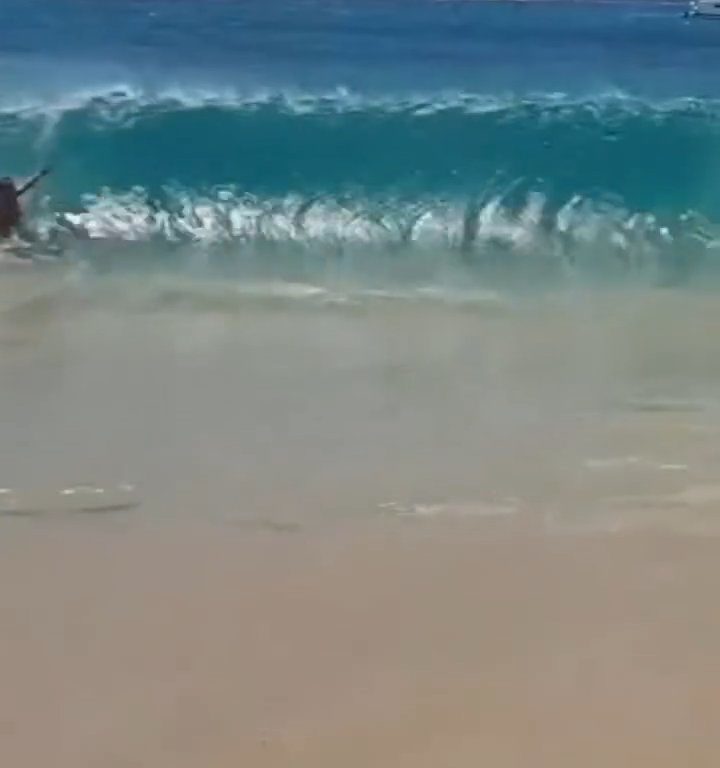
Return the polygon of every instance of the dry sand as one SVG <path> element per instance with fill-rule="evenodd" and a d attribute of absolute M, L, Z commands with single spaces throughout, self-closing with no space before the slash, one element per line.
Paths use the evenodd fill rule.
<path fill-rule="evenodd" d="M 188 767 L 203 766 L 521 766 L 716 766 L 720 757 L 717 715 L 720 702 L 720 626 L 715 613 L 720 541 L 646 534 L 617 537 L 555 537 L 506 523 L 408 523 L 291 531 L 253 531 L 233 526 L 177 526 L 171 531 L 115 521 L 51 524 L 14 520 L 0 539 L 0 680 L 0 764 L 20 768 Z"/>

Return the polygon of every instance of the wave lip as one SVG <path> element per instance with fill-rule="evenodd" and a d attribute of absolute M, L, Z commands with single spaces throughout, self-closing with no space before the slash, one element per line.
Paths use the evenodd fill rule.
<path fill-rule="evenodd" d="M 251 90 L 217 86 L 193 87 L 174 85 L 150 88 L 118 82 L 98 87 L 79 88 L 50 96 L 0 97 L 0 114 L 54 114 L 111 105 L 139 111 L 165 106 L 171 109 L 194 109 L 210 106 L 249 110 L 270 105 L 276 106 L 289 113 L 304 114 L 310 112 L 332 111 L 337 113 L 376 110 L 391 112 L 412 112 L 423 115 L 445 110 L 462 110 L 469 114 L 499 111 L 525 106 L 535 106 L 539 108 L 582 107 L 600 110 L 607 109 L 635 112 L 650 111 L 660 113 L 693 110 L 717 114 L 720 100 L 690 96 L 659 98 L 650 98 L 613 88 L 593 93 L 573 94 L 557 91 L 486 93 L 453 89 L 425 92 L 419 89 L 402 93 L 363 93 L 341 86 L 332 89 L 316 90 L 256 88 Z"/>

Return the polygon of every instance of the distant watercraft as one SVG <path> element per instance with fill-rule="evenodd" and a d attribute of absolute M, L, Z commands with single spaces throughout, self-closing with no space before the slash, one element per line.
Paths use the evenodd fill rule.
<path fill-rule="evenodd" d="M 720 3 L 713 0 L 692 0 L 689 5 L 688 9 L 685 13 L 686 18 L 713 18 L 720 19 Z"/>

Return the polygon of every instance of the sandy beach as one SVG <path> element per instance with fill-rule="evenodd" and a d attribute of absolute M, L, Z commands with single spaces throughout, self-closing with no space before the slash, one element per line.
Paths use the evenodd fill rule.
<path fill-rule="evenodd" d="M 0 368 L 3 447 L 0 529 L 0 763 L 15 768 L 126 768 L 403 766 L 604 767 L 716 766 L 720 753 L 715 717 L 720 687 L 715 591 L 718 576 L 717 373 L 713 338 L 697 329 L 711 327 L 718 310 L 702 295 L 597 296 L 591 301 L 454 306 L 412 302 L 330 304 L 324 299 L 198 299 L 148 286 L 81 285 L 21 274 L 3 282 Z"/>
<path fill-rule="evenodd" d="M 643 534 L 622 538 L 548 538 L 499 526 L 399 526 L 289 532 L 240 530 L 236 527 L 129 528 L 106 521 L 38 528 L 21 522 L 3 531 L 0 565 L 0 601 L 4 616 L 1 640 L 0 751 L 4 765 L 25 766 L 269 766 L 474 766 L 481 762 L 500 766 L 715 765 L 720 749 L 715 720 L 720 679 L 716 656 L 720 634 L 713 610 L 718 541 Z"/>

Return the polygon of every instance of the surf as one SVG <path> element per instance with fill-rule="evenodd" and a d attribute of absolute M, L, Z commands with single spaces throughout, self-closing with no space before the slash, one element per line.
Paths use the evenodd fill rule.
<path fill-rule="evenodd" d="M 720 149 L 720 102 L 698 99 L 649 100 L 613 92 L 580 98 L 554 93 L 526 96 L 449 92 L 371 96 L 339 88 L 328 92 L 274 91 L 251 93 L 168 90 L 154 93 L 117 87 L 98 92 L 69 94 L 60 100 L 5 104 L 0 111 L 0 152 L 13 160 L 17 172 L 50 163 L 55 167 L 34 204 L 33 221 L 41 243 L 152 243 L 171 257 L 179 244 L 221 250 L 226 263 L 316 261 L 342 258 L 359 266 L 405 254 L 426 273 L 428 263 L 533 274 L 640 272 L 669 279 L 715 263 L 720 197 L 714 158 Z"/>
<path fill-rule="evenodd" d="M 361 189 L 368 192 L 453 195 L 474 193 L 496 177 L 530 180 L 558 202 L 579 194 L 616 197 L 633 209 L 678 211 L 690 208 L 718 212 L 718 186 L 712 177 L 713 158 L 720 146 L 720 102 L 686 99 L 655 102 L 614 94 L 576 99 L 553 93 L 521 98 L 467 93 L 388 96 L 373 98 L 341 90 L 327 93 L 264 93 L 246 96 L 222 93 L 146 95 L 124 91 L 70 98 L 64 102 L 6 107 L 0 114 L 0 151 L 13 161 L 13 172 L 50 162 L 57 168 L 50 189 L 62 204 L 77 205 L 84 195 L 105 187 L 124 191 L 139 185 L 153 193 L 172 183 L 195 189 L 232 184 L 254 194 L 325 193 Z"/>

